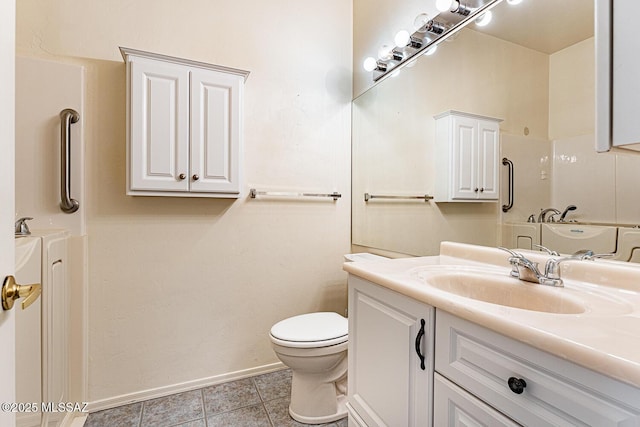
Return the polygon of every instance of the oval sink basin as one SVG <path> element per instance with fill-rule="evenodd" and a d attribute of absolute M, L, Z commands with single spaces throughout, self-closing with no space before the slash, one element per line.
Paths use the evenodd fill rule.
<path fill-rule="evenodd" d="M 463 297 L 498 305 L 533 311 L 558 314 L 579 314 L 585 312 L 585 307 L 580 300 L 569 295 L 565 288 L 555 288 L 521 281 L 507 275 L 481 271 L 466 271 L 462 269 L 451 271 L 421 271 L 416 273 L 417 277 L 426 284 L 437 289 Z"/>

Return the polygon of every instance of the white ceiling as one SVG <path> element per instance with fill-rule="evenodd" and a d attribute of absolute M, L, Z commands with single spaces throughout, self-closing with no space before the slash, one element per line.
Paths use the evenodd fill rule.
<path fill-rule="evenodd" d="M 524 0 L 519 5 L 510 5 L 505 1 L 492 10 L 494 14 L 493 21 L 486 27 L 481 29 L 474 25 L 469 27 L 483 32 L 544 53 L 551 54 L 593 36 L 594 32 L 594 0 Z"/>

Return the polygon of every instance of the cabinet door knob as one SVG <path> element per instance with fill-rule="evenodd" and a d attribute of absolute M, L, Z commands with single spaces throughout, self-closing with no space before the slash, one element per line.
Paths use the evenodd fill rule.
<path fill-rule="evenodd" d="M 516 393 L 517 394 L 522 394 L 526 385 L 526 383 L 524 379 L 514 377 L 510 377 L 508 380 L 508 385 L 512 392 Z"/>
<path fill-rule="evenodd" d="M 182 180 L 186 179 L 186 174 L 182 173 L 180 174 L 179 174 L 178 178 L 180 179 L 178 180 Z"/>
<path fill-rule="evenodd" d="M 480 188 L 480 192 L 484 192 L 484 188 Z"/>
<path fill-rule="evenodd" d="M 198 174 L 194 174 L 192 177 L 193 180 L 195 181 L 199 180 L 199 176 Z"/>
<path fill-rule="evenodd" d="M 479 190 L 478 188 L 475 188 L 474 191 L 475 192 L 477 193 Z"/>

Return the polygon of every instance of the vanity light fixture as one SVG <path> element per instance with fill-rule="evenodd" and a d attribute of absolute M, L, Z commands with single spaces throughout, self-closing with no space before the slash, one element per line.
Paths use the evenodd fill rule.
<path fill-rule="evenodd" d="M 394 45 L 384 44 L 378 51 L 377 59 L 373 57 L 367 57 L 363 63 L 365 71 L 373 73 L 373 80 L 377 82 L 391 75 L 396 76 L 406 64 L 415 64 L 415 60 L 421 55 L 432 55 L 436 50 L 438 45 L 445 40 L 452 39 L 467 25 L 473 22 L 480 26 L 487 25 L 490 21 L 492 16 L 491 9 L 505 0 L 473 0 L 473 7 L 468 5 L 468 0 L 435 0 L 437 9 L 445 13 L 436 20 L 424 13 L 418 15 L 414 20 L 412 34 L 405 30 L 399 31 L 394 38 Z M 506 0 L 511 3 L 516 4 L 523 0 Z"/>
<path fill-rule="evenodd" d="M 436 0 L 436 8 L 441 12 L 450 12 L 459 14 L 464 16 L 468 16 L 471 12 L 471 8 L 463 4 L 457 0 Z"/>

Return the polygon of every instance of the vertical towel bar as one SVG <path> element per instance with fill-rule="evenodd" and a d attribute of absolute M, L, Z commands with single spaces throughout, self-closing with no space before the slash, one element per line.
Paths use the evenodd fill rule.
<path fill-rule="evenodd" d="M 508 205 L 502 205 L 502 211 L 507 212 L 513 207 L 514 199 L 514 166 L 512 161 L 505 157 L 502 160 L 502 164 L 508 167 Z"/>
<path fill-rule="evenodd" d="M 65 109 L 60 112 L 61 125 L 60 170 L 61 175 L 60 184 L 61 199 L 60 206 L 61 210 L 66 213 L 75 213 L 79 208 L 79 203 L 77 200 L 70 198 L 70 174 L 71 170 L 70 159 L 70 125 L 79 121 L 79 115 L 74 109 Z"/>

